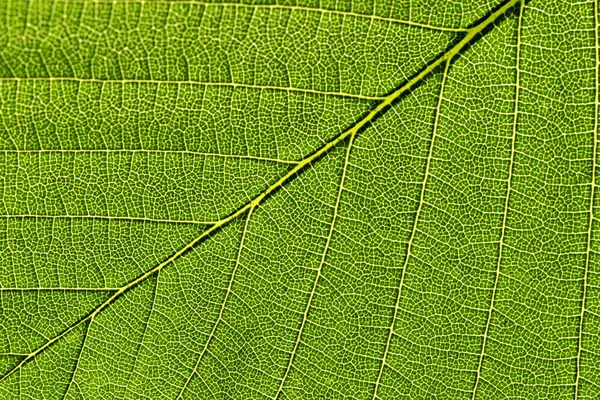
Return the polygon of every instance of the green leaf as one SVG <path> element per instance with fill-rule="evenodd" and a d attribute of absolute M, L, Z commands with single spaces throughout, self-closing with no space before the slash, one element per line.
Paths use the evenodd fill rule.
<path fill-rule="evenodd" d="M 231 3 L 182 0 L 13 0 L 0 2 L 0 399 L 59 399 L 338 398 L 367 399 L 417 398 L 486 399 L 597 398 L 600 391 L 600 270 L 596 190 L 600 56 L 598 0 L 413 1 L 315 0 Z"/>

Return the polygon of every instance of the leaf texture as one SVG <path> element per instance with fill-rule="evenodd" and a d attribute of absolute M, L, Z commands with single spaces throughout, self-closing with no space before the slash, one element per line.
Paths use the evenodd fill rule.
<path fill-rule="evenodd" d="M 0 399 L 202 399 L 206 398 L 337 399 L 533 399 L 598 398 L 600 391 L 600 270 L 598 266 L 596 190 L 600 56 L 598 1 L 521 0 L 493 1 L 375 0 L 225 3 L 181 0 L 10 0 L 0 5 Z"/>

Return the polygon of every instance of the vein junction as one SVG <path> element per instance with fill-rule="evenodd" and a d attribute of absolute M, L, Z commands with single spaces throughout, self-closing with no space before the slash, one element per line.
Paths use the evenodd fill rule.
<path fill-rule="evenodd" d="M 228 216 L 210 225 L 198 236 L 167 259 L 120 288 L 92 311 L 59 334 L 25 356 L 22 361 L 0 378 L 0 383 L 6 379 L 39 354 L 43 352 L 82 324 L 90 322 L 94 317 L 127 292 L 158 272 L 177 259 L 203 240 L 227 225 L 232 221 L 256 208 L 271 194 L 281 187 L 292 178 L 318 160 L 343 141 L 358 134 L 361 129 L 365 127 L 403 95 L 406 94 L 424 80 L 427 76 L 445 63 L 449 63 L 479 35 L 501 17 L 521 0 L 510 0 L 478 24 L 467 30 L 464 36 L 459 42 L 428 65 L 412 78 L 389 94 L 365 116 L 348 129 L 299 162 L 278 180 L 245 205 Z"/>

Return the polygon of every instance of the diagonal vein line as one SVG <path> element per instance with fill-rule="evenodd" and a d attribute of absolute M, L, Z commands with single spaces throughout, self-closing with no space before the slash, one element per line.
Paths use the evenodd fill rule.
<path fill-rule="evenodd" d="M 230 7 L 260 9 L 274 9 L 294 11 L 314 12 L 316 13 L 337 15 L 376 20 L 398 24 L 411 26 L 440 31 L 457 32 L 467 32 L 467 28 L 459 28 L 436 26 L 407 20 L 403 20 L 391 17 L 387 17 L 371 14 L 365 14 L 348 11 L 342 11 L 323 8 L 315 8 L 303 6 L 298 6 L 278 4 L 251 4 L 228 2 L 210 2 L 190 0 L 158 0 L 151 2 L 157 4 L 183 4 L 210 7 Z M 116 4 L 143 3 L 143 0 L 95 0 L 94 3 Z M 81 2 L 86 0 L 69 0 L 70 3 Z"/>
<path fill-rule="evenodd" d="M 406 254 L 405 256 L 395 302 L 390 326 L 381 363 L 376 380 L 372 399 L 378 398 L 378 391 L 389 352 L 391 340 L 394 332 L 394 326 L 398 312 L 407 268 L 411 255 L 414 240 L 423 207 L 427 182 L 430 175 L 430 169 L 438 126 L 445 85 L 451 61 L 449 58 L 446 62 L 440 87 L 440 91 L 436 108 L 432 135 L 425 165 L 425 170 L 422 182 L 419 200 L 407 246 Z"/>
<path fill-rule="evenodd" d="M 514 165 L 516 142 L 518 123 L 520 84 L 520 55 L 521 45 L 522 23 L 525 6 L 525 0 L 519 0 L 520 2 L 517 31 L 516 56 L 515 100 L 514 104 L 513 121 L 511 144 L 511 150 L 508 175 L 507 180 L 507 185 L 499 244 L 498 254 L 490 305 L 487 315 L 482 341 L 481 351 L 479 357 L 477 370 L 475 372 L 475 380 L 472 395 L 472 400 L 476 398 L 479 382 L 481 377 L 484 358 L 494 306 L 498 283 L 501 272 L 501 264 L 503 256 L 504 242 L 507 225 L 507 221 L 512 182 L 512 178 L 514 174 Z"/>
<path fill-rule="evenodd" d="M 235 262 L 224 298 L 222 303 L 216 320 L 203 348 L 199 355 L 193 368 L 187 379 L 176 398 L 178 400 L 182 397 L 193 377 L 196 373 L 200 364 L 206 353 L 213 338 L 215 337 L 216 331 L 222 320 L 223 314 L 230 295 L 232 291 L 233 285 L 240 262 L 242 252 L 247 232 L 250 219 L 255 207 L 249 209 L 243 229 Z"/>
<path fill-rule="evenodd" d="M 76 363 L 68 384 L 64 395 L 62 399 L 66 399 L 69 392 L 75 380 L 76 375 L 79 368 L 79 365 L 83 352 L 85 348 L 89 332 L 94 319 L 91 319 L 87 322 L 81 346 L 76 359 Z"/>
<path fill-rule="evenodd" d="M 90 320 L 127 292 L 174 261 L 205 239 L 245 213 L 261 204 L 266 198 L 307 167 L 318 160 L 344 140 L 356 134 L 376 117 L 381 114 L 401 96 L 415 87 L 442 64 L 451 60 L 479 35 L 519 2 L 519 0 L 509 0 L 477 25 L 470 28 L 458 43 L 422 69 L 419 73 L 389 94 L 365 116 L 345 131 L 326 143 L 313 153 L 299 162 L 278 180 L 241 208 L 205 229 L 201 234 L 162 262 L 121 287 L 106 300 L 88 314 L 56 336 L 28 354 L 23 360 L 0 378 L 0 383 L 6 379 L 38 355 L 53 345 L 79 325 Z"/>
<path fill-rule="evenodd" d="M 342 173 L 340 180 L 339 187 L 329 231 L 319 265 L 307 303 L 302 319 L 290 357 L 274 399 L 278 399 L 283 392 L 283 389 L 299 347 L 315 293 L 321 276 L 323 268 L 328 252 L 333 234 L 336 221 L 339 211 L 342 195 L 344 188 L 344 184 L 351 151 L 356 135 L 356 133 L 351 136 L 347 148 Z"/>
<path fill-rule="evenodd" d="M 127 383 L 125 386 L 125 397 L 129 389 L 130 384 L 139 360 L 139 356 L 144 344 L 147 335 L 148 327 L 149 326 L 151 317 L 155 310 L 156 299 L 159 285 L 160 271 L 158 271 L 156 275 L 152 298 L 151 303 L 151 307 L 147 316 L 139 346 L 138 346 L 135 357 Z"/>
<path fill-rule="evenodd" d="M 589 220 L 587 235 L 587 246 L 585 258 L 585 267 L 583 281 L 581 311 L 579 318 L 577 345 L 577 352 L 575 369 L 576 374 L 574 388 L 574 399 L 577 400 L 579 396 L 579 388 L 581 376 L 581 364 L 584 316 L 586 311 L 586 300 L 591 252 L 594 215 L 594 203 L 596 183 L 596 166 L 598 138 L 598 114 L 600 105 L 599 90 L 600 47 L 598 34 L 598 30 L 600 26 L 598 22 L 598 0 L 594 0 L 594 36 L 595 58 L 595 73 L 594 86 L 595 90 L 594 109 L 593 147 L 592 158 L 591 187 L 590 191 Z"/>

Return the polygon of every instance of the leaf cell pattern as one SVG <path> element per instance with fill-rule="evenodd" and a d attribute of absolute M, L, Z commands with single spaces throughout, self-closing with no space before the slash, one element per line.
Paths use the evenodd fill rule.
<path fill-rule="evenodd" d="M 10 0 L 0 5 L 0 398 L 51 399 L 345 398 L 360 399 L 415 398 L 488 399 L 597 398 L 600 391 L 600 280 L 596 191 L 600 56 L 598 1 L 520 0 L 505 1 L 363 0 L 205 2 L 192 0 Z"/>

